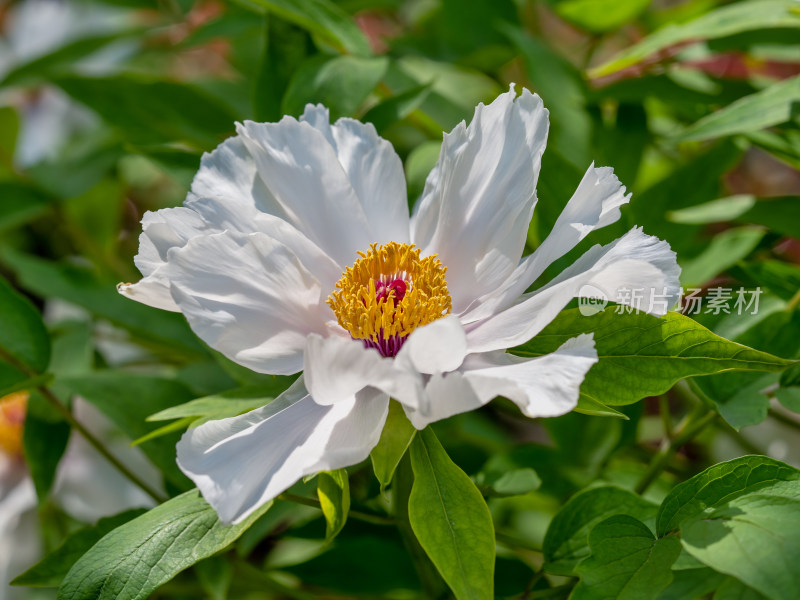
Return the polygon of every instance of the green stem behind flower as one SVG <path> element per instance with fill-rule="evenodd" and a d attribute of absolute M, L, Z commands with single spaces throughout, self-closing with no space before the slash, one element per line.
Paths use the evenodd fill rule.
<path fill-rule="evenodd" d="M 642 495 L 664 470 L 677 451 L 685 444 L 689 442 L 717 417 L 717 413 L 702 404 L 698 404 L 675 431 L 672 439 L 665 439 L 660 449 L 635 487 L 635 492 Z"/>

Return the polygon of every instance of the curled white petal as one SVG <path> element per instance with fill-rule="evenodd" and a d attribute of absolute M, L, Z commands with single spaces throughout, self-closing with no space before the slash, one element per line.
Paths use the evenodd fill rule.
<path fill-rule="evenodd" d="M 533 418 L 559 416 L 572 410 L 577 403 L 581 384 L 590 368 L 598 361 L 592 336 L 588 334 L 583 334 L 564 343 L 556 352 L 536 358 L 522 358 L 499 351 L 468 356 L 461 368 L 453 373 L 432 375 L 425 389 L 430 408 L 428 414 L 406 407 L 406 413 L 416 428 L 421 429 L 433 422 L 481 407 L 496 397 L 503 396 L 515 402 L 525 415 Z"/>
<path fill-rule="evenodd" d="M 521 256 L 528 226 L 535 203 L 535 190 L 548 131 L 547 113 L 540 98 L 526 90 L 517 98 L 512 86 L 510 91 L 500 96 L 488 106 L 479 105 L 469 126 L 462 123 L 445 136 L 438 163 L 430 175 L 412 220 L 412 241 L 423 250 L 423 255 L 436 254 L 447 267 L 448 288 L 453 298 L 453 313 L 460 314 L 476 299 L 500 285 L 514 270 Z"/>
<path fill-rule="evenodd" d="M 388 397 L 373 390 L 366 390 L 343 402 L 324 406 L 313 401 L 300 380 L 268 406 L 236 417 L 209 422 L 187 432 L 178 444 L 178 463 L 183 472 L 194 481 L 207 501 L 213 506 L 224 523 L 238 523 L 254 512 L 257 508 L 287 489 L 301 478 L 322 470 L 332 470 L 352 465 L 365 460 L 378 441 L 388 412 Z"/>
<path fill-rule="evenodd" d="M 546 286 L 521 297 L 517 304 L 488 318 L 466 327 L 469 352 L 482 352 L 513 347 L 527 341 L 540 331 L 574 298 L 587 291 L 604 295 L 606 299 L 621 302 L 627 302 L 622 292 L 626 290 L 638 290 L 639 295 L 630 297 L 627 301 L 636 300 L 636 308 L 661 316 L 677 299 L 680 287 L 679 280 L 680 270 L 674 253 L 666 242 L 645 234 L 638 228 L 634 228 L 621 238 L 604 246 L 595 246 Z M 664 301 L 655 301 L 663 295 Z"/>
<path fill-rule="evenodd" d="M 524 258 L 505 282 L 495 290 L 491 290 L 462 316 L 462 322 L 469 323 L 485 318 L 511 305 L 554 261 L 563 256 L 594 230 L 607 226 L 620 218 L 620 207 L 630 201 L 630 196 L 610 167 L 595 167 L 592 163 L 575 192 L 558 218 L 551 232 L 537 249 L 530 255 Z"/>

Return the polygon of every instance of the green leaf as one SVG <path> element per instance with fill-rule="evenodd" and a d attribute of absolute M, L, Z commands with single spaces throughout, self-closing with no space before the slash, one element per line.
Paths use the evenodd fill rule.
<path fill-rule="evenodd" d="M 42 502 L 46 500 L 54 482 L 59 464 L 68 444 L 71 428 L 61 417 L 54 413 L 52 405 L 38 393 L 34 392 L 30 395 L 27 407 L 23 436 L 23 445 L 25 460 L 35 487 L 38 499 Z"/>
<path fill-rule="evenodd" d="M 487 506 L 481 494 L 470 479 L 448 456 L 431 429 L 427 428 L 416 436 L 411 446 L 411 459 L 414 476 L 414 481 L 409 500 L 409 520 L 417 539 L 458 600 L 493 599 L 493 579 L 495 555 L 494 526 Z"/>
<path fill-rule="evenodd" d="M 317 491 L 322 511 L 326 521 L 326 540 L 330 541 L 340 532 L 345 525 L 350 507 L 350 494 L 348 473 L 345 469 L 339 469 L 331 472 L 320 472 L 318 476 L 318 487 Z"/>
<path fill-rule="evenodd" d="M 213 509 L 202 498 L 196 490 L 181 494 L 107 534 L 97 543 L 70 569 L 58 593 L 58 600 L 142 600 L 181 571 L 198 562 L 226 548 L 269 508 L 271 503 L 267 503 L 240 524 L 231 526 L 222 525 Z"/>
<path fill-rule="evenodd" d="M 749 210 L 738 219 L 742 222 L 760 224 L 768 227 L 773 230 L 793 237 L 800 238 L 800 203 L 795 196 L 761 199 Z"/>
<path fill-rule="evenodd" d="M 554 517 L 549 526 L 544 541 L 543 548 L 547 572 L 562 575 L 572 575 L 577 564 L 589 555 L 589 534 L 597 524 L 615 515 L 625 515 L 647 523 L 654 523 L 658 509 L 656 505 L 624 489 L 608 486 L 587 489 L 573 496 Z"/>
<path fill-rule="evenodd" d="M 392 480 L 396 469 L 415 436 L 416 430 L 407 418 L 401 405 L 395 401 L 390 401 L 389 412 L 379 441 L 375 448 L 371 451 L 370 456 L 374 472 L 381 486 L 382 492 Z"/>
<path fill-rule="evenodd" d="M 706 598 L 709 593 L 716 589 L 726 580 L 725 576 L 706 567 L 689 569 L 676 569 L 677 565 L 681 558 L 673 565 L 673 580 L 667 589 L 659 596 L 657 600 L 681 600 Z"/>
<path fill-rule="evenodd" d="M 777 398 L 784 407 L 791 411 L 800 413 L 800 387 L 792 387 L 790 388 L 782 388 L 777 390 L 775 394 Z"/>
<path fill-rule="evenodd" d="M 146 509 L 132 509 L 111 517 L 100 519 L 96 525 L 83 528 L 73 533 L 55 550 L 46 556 L 38 563 L 14 579 L 11 585 L 34 587 L 58 587 L 72 566 L 103 537 L 118 527 L 145 513 Z"/>
<path fill-rule="evenodd" d="M 713 597 L 713 600 L 767 600 L 764 596 L 752 589 L 746 586 L 736 579 L 731 577 L 719 586 Z"/>
<path fill-rule="evenodd" d="M 223 104 L 200 89 L 188 85 L 128 75 L 117 75 L 103 78 L 68 76 L 56 78 L 52 81 L 75 99 L 93 109 L 106 121 L 120 130 L 128 142 L 136 144 L 189 142 L 203 149 L 210 149 L 232 133 L 236 116 Z"/>
<path fill-rule="evenodd" d="M 748 493 L 757 492 L 778 482 L 800 481 L 800 471 L 779 461 L 761 456 L 746 456 L 715 465 L 673 488 L 662 503 L 657 519 L 657 534 L 661 537 L 677 530 L 683 522 L 703 515 L 707 511 Z"/>
<path fill-rule="evenodd" d="M 646 525 L 629 515 L 617 515 L 603 521 L 593 528 L 589 536 L 591 556 L 582 561 L 576 569 L 582 579 L 569 597 L 574 600 L 653 600 L 671 583 L 673 576 L 670 569 L 681 551 L 680 541 L 675 537 L 656 539 Z"/>
<path fill-rule="evenodd" d="M 274 386 L 249 386 L 196 399 L 164 409 L 147 417 L 147 421 L 152 422 L 192 417 L 197 419 L 210 420 L 215 420 L 237 415 L 266 405 L 286 389 L 291 382 L 292 378 L 274 376 Z"/>
<path fill-rule="evenodd" d="M 194 570 L 200 583 L 201 584 L 211 600 L 227 600 L 228 596 L 228 591 L 233 578 L 233 572 L 231 562 L 224 557 L 219 555 L 214 555 L 196 564 Z"/>
<path fill-rule="evenodd" d="M 684 286 L 695 287 L 710 281 L 713 277 L 733 266 L 748 256 L 758 245 L 766 233 L 762 228 L 754 227 L 745 227 L 729 229 L 713 237 L 706 248 L 699 256 L 682 262 L 681 280 Z"/>
<path fill-rule="evenodd" d="M 87 376 L 63 378 L 60 383 L 74 393 L 80 395 L 95 406 L 108 417 L 127 435 L 134 440 L 144 436 L 158 427 L 145 421 L 147 416 L 191 398 L 192 392 L 175 380 L 110 371 L 102 371 Z M 180 435 L 176 433 L 141 443 L 139 447 L 162 471 L 169 480 L 181 489 L 189 488 L 189 481 L 178 468 L 175 462 L 175 446 Z"/>
<path fill-rule="evenodd" d="M 505 471 L 489 470 L 478 473 L 475 478 L 475 482 L 483 495 L 489 497 L 507 497 L 527 494 L 538 489 L 541 485 L 541 481 L 535 470 L 528 468 L 523 468 Z"/>
<path fill-rule="evenodd" d="M 307 103 L 322 103 L 330 109 L 332 120 L 344 116 L 352 116 L 382 79 L 388 66 L 388 59 L 384 57 L 374 57 L 340 56 L 332 58 L 324 56 L 317 56 L 301 65 L 290 82 L 283 99 L 282 109 L 285 114 L 301 115 Z"/>
<path fill-rule="evenodd" d="M 18 182 L 0 182 L 0 197 L 4 200 L 0 204 L 0 231 L 13 228 L 33 220 L 44 214 L 51 205 L 54 199 L 29 185 Z"/>
<path fill-rule="evenodd" d="M 338 6 L 329 0 L 241 0 L 242 4 L 263 8 L 272 13 L 307 30 L 316 35 L 339 50 L 347 53 L 366 56 L 371 53 L 368 41 L 361 32 L 353 19 Z"/>
<path fill-rule="evenodd" d="M 791 121 L 797 115 L 797 104 L 800 100 L 800 75 L 771 85 L 761 91 L 743 98 L 710 114 L 679 133 L 675 141 L 697 141 L 757 131 Z"/>
<path fill-rule="evenodd" d="M 99 280 L 92 271 L 61 263 L 55 263 L 14 251 L 4 247 L 0 257 L 16 273 L 21 286 L 43 297 L 53 297 L 62 299 L 87 309 L 98 316 L 107 318 L 114 323 L 129 330 L 142 340 L 181 349 L 182 353 L 189 353 L 206 355 L 205 349 L 192 332 L 182 315 L 167 312 L 150 307 L 121 296 L 114 287 L 115 282 Z"/>
<path fill-rule="evenodd" d="M 731 426 L 737 429 L 758 424 L 766 418 L 770 399 L 764 391 L 773 386 L 778 379 L 778 374 L 766 374 L 740 372 L 715 375 L 698 379 L 697 384 L 707 396 L 713 400 L 720 413 Z M 791 355 L 797 353 L 797 340 L 800 335 L 800 313 L 793 311 L 778 310 L 758 319 L 745 311 L 742 316 L 731 315 L 731 319 L 739 317 L 743 324 L 753 324 L 742 332 L 731 332 L 737 342 L 753 347 Z"/>
<path fill-rule="evenodd" d="M 650 0 L 630 0 L 623 2 L 616 0 L 560 0 L 555 5 L 555 11 L 561 17 L 575 25 L 593 33 L 601 33 L 616 29 L 633 20 L 650 5 Z"/>
<path fill-rule="evenodd" d="M 414 88 L 385 100 L 376 105 L 364 114 L 361 121 L 373 123 L 378 131 L 380 132 L 406 117 L 421 106 L 431 92 L 431 85 L 427 84 Z"/>
<path fill-rule="evenodd" d="M 686 23 L 668 25 L 656 31 L 638 43 L 620 53 L 609 61 L 591 70 L 589 74 L 592 78 L 602 77 L 636 64 L 655 53 L 671 46 L 684 42 L 697 40 L 722 38 L 743 32 L 774 28 L 800 28 L 800 15 L 792 11 L 793 2 L 789 0 L 751 0 L 720 7 Z"/>
<path fill-rule="evenodd" d="M 586 87 L 580 71 L 561 55 L 551 49 L 540 40 L 527 34 L 519 27 L 505 26 L 501 28 L 523 57 L 528 77 L 550 111 L 553 144 L 560 154 L 573 164 L 582 166 L 591 161 L 589 146 L 591 135 L 592 123 L 586 108 Z"/>
<path fill-rule="evenodd" d="M 5 280 L 0 277 L 0 359 L 10 360 L 14 364 L 38 373 L 44 372 L 47 368 L 50 358 L 50 338 L 38 312 L 30 302 L 20 294 Z"/>
<path fill-rule="evenodd" d="M 598 401 L 583 394 L 580 394 L 577 406 L 573 409 L 575 412 L 592 416 L 599 416 L 619 418 L 625 420 L 629 420 L 628 416 L 620 412 L 605 405 Z"/>
<path fill-rule="evenodd" d="M 797 590 L 800 586 L 800 572 L 795 567 L 800 559 L 800 506 L 800 479 L 781 481 L 753 489 L 728 500 L 723 504 L 716 502 L 713 510 L 707 509 L 694 517 L 681 523 L 680 528 L 683 545 L 696 558 L 715 570 L 732 576 L 771 599 L 778 600 L 791 600 L 797 597 Z"/>
<path fill-rule="evenodd" d="M 665 217 L 674 223 L 700 225 L 722 222 L 733 220 L 744 214 L 756 204 L 755 196 L 747 194 L 741 194 L 718 199 L 681 209 L 667 212 Z"/>
<path fill-rule="evenodd" d="M 629 404 L 646 397 L 662 394 L 683 378 L 735 370 L 774 372 L 790 366 L 792 362 L 721 338 L 688 317 L 671 312 L 660 318 L 638 312 L 618 314 L 610 307 L 592 316 L 582 316 L 577 308 L 564 311 L 538 335 L 526 344 L 514 349 L 514 353 L 524 356 L 538 356 L 552 352 L 567 340 L 583 333 L 594 333 L 599 362 L 590 370 L 581 388 L 581 393 L 601 403 L 613 406 Z"/>

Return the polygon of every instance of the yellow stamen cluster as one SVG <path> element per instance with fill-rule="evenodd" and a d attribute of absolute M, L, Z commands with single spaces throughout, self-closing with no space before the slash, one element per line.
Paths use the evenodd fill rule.
<path fill-rule="evenodd" d="M 0 451 L 4 452 L 12 456 L 21 455 L 23 429 L 29 395 L 28 391 L 23 391 L 10 394 L 0 399 Z"/>
<path fill-rule="evenodd" d="M 373 244 L 367 253 L 359 252 L 360 258 L 352 266 L 347 268 L 327 301 L 333 310 L 341 326 L 350 332 L 353 338 L 378 342 L 380 338 L 405 337 L 417 327 L 427 324 L 448 314 L 452 307 L 452 301 L 446 286 L 445 275 L 446 269 L 435 255 L 420 259 L 420 249 L 408 244 L 390 243 L 380 246 Z M 400 278 L 408 285 L 405 295 L 398 302 L 394 290 L 379 298 L 376 289 L 376 280 L 386 285 Z"/>

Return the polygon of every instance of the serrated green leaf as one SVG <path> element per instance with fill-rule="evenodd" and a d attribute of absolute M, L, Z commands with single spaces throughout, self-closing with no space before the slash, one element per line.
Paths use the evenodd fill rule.
<path fill-rule="evenodd" d="M 582 579 L 569 597 L 574 600 L 653 600 L 669 585 L 673 577 L 671 568 L 681 551 L 680 541 L 675 537 L 656 539 L 648 527 L 638 520 L 628 515 L 617 515 L 603 521 L 594 527 L 589 535 L 590 556 L 581 562 L 576 569 Z"/>
<path fill-rule="evenodd" d="M 657 519 L 657 534 L 661 537 L 677 530 L 683 522 L 703 515 L 708 509 L 712 509 L 741 496 L 766 488 L 778 482 L 796 481 L 800 480 L 800 471 L 779 461 L 763 456 L 746 456 L 715 465 L 675 487 L 662 502 Z"/>
<path fill-rule="evenodd" d="M 242 0 L 242 4 L 259 7 L 268 11 L 315 34 L 339 50 L 347 53 L 366 56 L 371 53 L 368 42 L 352 18 L 337 5 L 327 0 Z"/>
<path fill-rule="evenodd" d="M 146 509 L 133 509 L 111 517 L 100 519 L 96 525 L 83 528 L 73 533 L 55 550 L 46 556 L 38 563 L 14 579 L 11 585 L 34 587 L 58 587 L 72 566 L 104 536 L 118 527 L 145 513 Z"/>
<path fill-rule="evenodd" d="M 388 59 L 384 57 L 337 56 L 332 58 L 325 56 L 315 56 L 298 68 L 291 80 L 283 98 L 282 109 L 283 113 L 297 116 L 302 113 L 307 103 L 323 103 L 330 111 L 332 120 L 344 116 L 351 117 L 382 79 L 388 66 Z"/>
<path fill-rule="evenodd" d="M 788 122 L 796 115 L 797 104 L 800 100 L 800 75 L 771 85 L 759 92 L 742 98 L 731 104 L 712 113 L 677 134 L 676 141 L 697 141 L 757 131 Z"/>
<path fill-rule="evenodd" d="M 427 428 L 414 437 L 410 450 L 414 481 L 409 500 L 409 521 L 418 541 L 458 600 L 493 599 L 493 579 L 495 556 L 494 525 L 487 506 L 481 494 L 470 479 L 448 456 L 431 429 Z"/>
<path fill-rule="evenodd" d="M 612 406 L 629 404 L 645 397 L 663 394 L 682 378 L 734 370 L 774 372 L 790 366 L 792 362 L 721 338 L 688 317 L 672 311 L 661 318 L 638 312 L 617 314 L 611 307 L 591 316 L 583 316 L 578 309 L 564 311 L 536 337 L 512 351 L 523 356 L 539 356 L 556 350 L 562 343 L 582 333 L 594 333 L 599 362 L 589 371 L 581 388 L 581 393 L 601 403 Z"/>
<path fill-rule="evenodd" d="M 608 75 L 638 63 L 656 52 L 677 44 L 688 41 L 722 38 L 743 32 L 773 28 L 800 28 L 800 16 L 792 11 L 793 2 L 789 0 L 752 0 L 720 7 L 688 22 L 680 24 L 670 24 L 654 32 L 638 43 L 620 53 L 609 61 L 591 70 L 590 77 L 595 78 Z"/>
<path fill-rule="evenodd" d="M 773 600 L 793 600 L 800 585 L 800 572 L 794 567 L 800 559 L 800 498 L 800 480 L 778 481 L 740 494 L 681 523 L 680 528 L 683 545 L 694 557 L 719 572 L 728 574 Z"/>
<path fill-rule="evenodd" d="M 416 430 L 407 418 L 401 405 L 395 401 L 390 401 L 389 412 L 379 442 L 370 454 L 373 470 L 383 490 L 387 487 L 392 480 L 396 469 L 414 437 Z"/>
<path fill-rule="evenodd" d="M 142 600 L 181 571 L 198 562 L 224 549 L 233 542 L 271 506 L 267 503 L 240 524 L 229 526 L 222 525 L 213 509 L 204 501 L 197 490 L 192 490 L 172 499 L 107 534 L 76 562 L 67 574 L 59 590 L 58 600 Z"/>
<path fill-rule="evenodd" d="M 326 521 L 326 540 L 330 541 L 341 531 L 346 522 L 350 507 L 350 495 L 348 474 L 344 468 L 331 472 L 320 472 L 318 476 L 318 487 L 317 491 L 322 511 Z"/>
<path fill-rule="evenodd" d="M 588 539 L 590 531 L 599 523 L 614 515 L 626 515 L 647 523 L 655 523 L 658 506 L 624 489 L 608 486 L 603 486 L 582 491 L 572 497 L 553 518 L 545 536 L 543 547 L 547 571 L 555 574 L 572 575 L 576 565 L 590 554 Z"/>
<path fill-rule="evenodd" d="M 20 365 L 25 369 L 40 373 L 46 371 L 50 358 L 50 338 L 38 312 L 30 302 L 20 294 L 4 279 L 0 278 L 0 359 L 6 359 Z"/>

